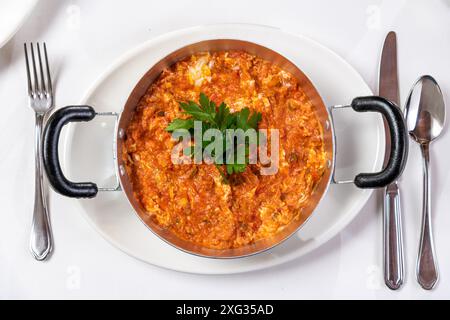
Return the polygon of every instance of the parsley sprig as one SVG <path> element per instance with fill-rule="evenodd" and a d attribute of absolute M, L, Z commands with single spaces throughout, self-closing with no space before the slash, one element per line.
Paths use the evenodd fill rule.
<path fill-rule="evenodd" d="M 212 155 L 216 165 L 226 182 L 227 180 L 227 175 L 244 172 L 249 162 L 250 144 L 258 145 L 258 137 L 255 142 L 248 139 L 242 144 L 229 143 L 232 137 L 227 129 L 241 129 L 244 131 L 251 129 L 257 130 L 258 125 L 262 118 L 261 112 L 251 112 L 249 108 L 244 108 L 236 112 L 231 112 L 230 108 L 223 102 L 218 106 L 205 95 L 206 94 L 200 93 L 199 104 L 192 101 L 186 102 L 180 102 L 180 106 L 184 111 L 183 113 L 191 117 L 184 119 L 176 118 L 167 126 L 166 131 L 172 132 L 179 129 L 185 129 L 193 132 L 194 128 L 194 121 L 202 121 L 202 131 L 204 132 L 209 129 L 218 129 L 222 134 L 222 140 L 224 144 L 223 154 L 219 155 Z M 236 163 L 236 157 L 240 148 L 244 148 L 245 152 L 245 163 L 241 164 Z M 203 155 L 204 149 L 214 141 L 203 141 L 201 151 Z M 220 167 L 223 163 L 226 167 L 226 173 L 222 172 Z M 230 145 L 234 148 L 233 152 L 227 152 Z M 191 155 L 194 155 L 195 148 L 191 147 Z M 235 156 L 231 158 L 229 155 Z M 219 161 L 215 160 L 222 159 Z"/>

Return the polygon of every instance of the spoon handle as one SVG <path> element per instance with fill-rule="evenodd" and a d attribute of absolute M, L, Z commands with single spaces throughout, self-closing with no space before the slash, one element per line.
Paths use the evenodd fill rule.
<path fill-rule="evenodd" d="M 431 216 L 431 193 L 430 186 L 431 182 L 430 167 L 429 144 L 422 144 L 420 145 L 423 158 L 423 181 L 424 185 L 423 194 L 423 206 L 422 227 L 417 268 L 417 278 L 419 283 L 424 289 L 429 290 L 433 289 L 438 280 L 438 271 L 436 261 L 432 231 Z"/>

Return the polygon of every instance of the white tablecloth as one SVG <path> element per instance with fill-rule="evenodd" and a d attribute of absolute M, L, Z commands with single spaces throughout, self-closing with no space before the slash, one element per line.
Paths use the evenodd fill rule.
<path fill-rule="evenodd" d="M 403 104 L 413 82 L 422 74 L 431 74 L 437 79 L 450 107 L 450 1 L 349 1 L 244 1 L 240 0 L 214 1 L 127 1 L 85 0 L 73 1 L 41 0 L 22 28 L 0 51 L 1 137 L 0 141 L 2 181 L 0 185 L 0 298 L 248 298 L 304 299 L 309 298 L 450 298 L 450 169 L 450 136 L 448 132 L 432 146 L 433 194 L 433 217 L 436 245 L 441 277 L 438 287 L 432 292 L 422 291 L 415 279 L 415 267 L 420 229 L 421 209 L 421 159 L 417 146 L 412 143 L 407 168 L 401 181 L 407 268 L 406 283 L 400 291 L 392 292 L 384 286 L 382 274 L 381 193 L 375 193 L 356 219 L 340 234 L 314 252 L 293 262 L 267 270 L 238 275 L 220 276 L 206 276 L 186 274 L 165 270 L 140 262 L 116 249 L 95 232 L 82 217 L 74 201 L 52 193 L 51 202 L 52 222 L 55 239 L 54 255 L 45 263 L 33 261 L 28 251 L 28 247 L 34 188 L 33 133 L 34 114 L 27 106 L 23 45 L 25 41 L 46 40 L 50 51 L 52 66 L 56 81 L 56 106 L 77 103 L 92 83 L 112 62 L 129 49 L 165 32 L 201 24 L 235 22 L 271 25 L 315 39 L 338 53 L 358 70 L 376 93 L 379 57 L 384 37 L 389 30 L 397 31 L 401 99 Z"/>

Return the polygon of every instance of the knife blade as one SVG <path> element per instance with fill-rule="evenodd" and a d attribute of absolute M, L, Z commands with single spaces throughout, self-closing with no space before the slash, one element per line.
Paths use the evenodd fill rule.
<path fill-rule="evenodd" d="M 397 56 L 397 46 L 396 33 L 391 31 L 386 36 L 382 52 L 380 65 L 379 84 L 379 95 L 393 102 L 399 107 L 399 90 L 398 79 Z"/>
<path fill-rule="evenodd" d="M 384 279 L 386 284 L 390 289 L 395 290 L 399 289 L 403 283 L 404 277 L 403 237 L 402 230 L 400 192 L 397 182 L 394 182 L 386 187 L 384 196 L 383 217 L 383 236 L 384 242 L 383 246 L 384 252 Z M 379 95 L 395 103 L 399 107 L 399 90 L 398 79 L 397 56 L 397 46 L 396 33 L 392 31 L 387 34 L 383 47 L 380 64 L 379 77 Z M 391 140 L 387 123 L 385 122 L 386 141 L 385 166 L 389 157 Z"/>

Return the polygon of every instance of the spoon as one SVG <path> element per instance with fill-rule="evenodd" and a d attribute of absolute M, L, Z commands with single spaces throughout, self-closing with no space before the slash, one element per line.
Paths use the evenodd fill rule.
<path fill-rule="evenodd" d="M 408 130 L 410 135 L 420 146 L 423 159 L 423 207 L 422 226 L 418 259 L 417 264 L 417 279 L 419 283 L 424 289 L 429 290 L 433 289 L 439 279 L 433 240 L 431 218 L 431 193 L 430 186 L 431 182 L 429 146 L 442 132 L 445 122 L 445 105 L 440 88 L 435 79 L 430 76 L 426 75 L 418 79 L 414 85 L 409 95 L 406 105 L 406 121 Z"/>

